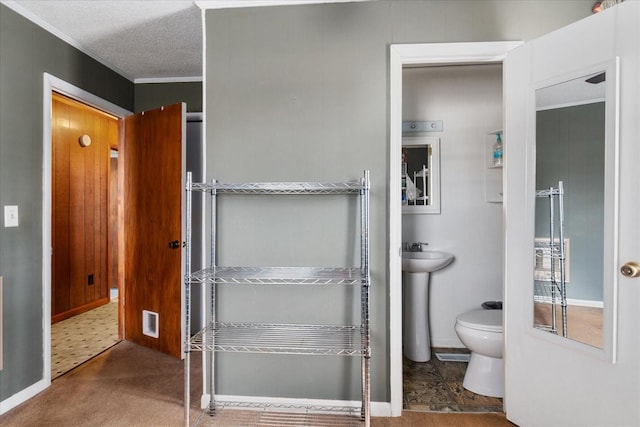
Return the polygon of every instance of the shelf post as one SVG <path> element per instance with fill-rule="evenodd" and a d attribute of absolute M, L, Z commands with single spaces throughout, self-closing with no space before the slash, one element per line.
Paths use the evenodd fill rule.
<path fill-rule="evenodd" d="M 208 381 L 210 397 L 209 402 L 209 412 L 211 416 L 215 411 L 215 371 L 214 367 L 215 355 L 215 335 L 216 313 L 216 266 L 217 212 L 217 200 L 216 179 L 211 179 L 211 232 L 210 241 L 210 266 L 213 276 L 210 286 L 210 291 L 211 295 L 210 302 L 211 303 L 210 310 L 211 315 L 210 324 L 210 331 L 211 351 L 207 352 L 209 355 L 209 364 L 210 374 L 208 377 Z"/>
<path fill-rule="evenodd" d="M 370 423 L 370 338 L 369 315 L 369 293 L 370 277 L 369 254 L 369 200 L 370 178 L 369 171 L 365 170 L 360 193 L 361 207 L 361 273 L 362 280 L 361 291 L 361 311 L 362 343 L 365 353 L 361 360 L 362 402 L 361 415 L 365 423 L 365 427 L 369 427 Z"/>
<path fill-rule="evenodd" d="M 189 427 L 190 419 L 190 340 L 191 316 L 190 311 L 191 285 L 190 281 L 191 271 L 191 231 L 192 185 L 192 173 L 187 171 L 186 180 L 186 202 L 185 235 L 185 277 L 183 278 L 185 290 L 184 313 L 185 317 L 184 344 L 184 381 L 185 385 L 184 394 L 184 421 L 185 427 Z"/>

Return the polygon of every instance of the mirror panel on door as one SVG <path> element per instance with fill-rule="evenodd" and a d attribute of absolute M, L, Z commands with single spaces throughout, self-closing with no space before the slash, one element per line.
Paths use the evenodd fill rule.
<path fill-rule="evenodd" d="M 615 64 L 609 64 L 541 85 L 536 91 L 536 178 L 534 260 L 534 327 L 576 341 L 601 349 L 613 341 L 613 322 L 604 320 L 614 311 L 615 266 L 614 249 L 616 195 L 616 122 L 610 112 L 616 109 L 615 89 L 616 81 Z"/>

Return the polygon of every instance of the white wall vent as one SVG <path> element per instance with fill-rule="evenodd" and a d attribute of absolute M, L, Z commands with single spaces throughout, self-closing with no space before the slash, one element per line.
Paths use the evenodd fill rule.
<path fill-rule="evenodd" d="M 142 315 L 142 331 L 144 335 L 149 336 L 155 338 L 159 338 L 159 314 L 148 310 L 143 310 Z"/>

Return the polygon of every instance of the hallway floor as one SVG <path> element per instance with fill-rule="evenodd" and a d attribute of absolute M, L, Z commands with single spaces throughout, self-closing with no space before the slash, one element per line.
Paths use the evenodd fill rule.
<path fill-rule="evenodd" d="M 27 426 L 50 427 L 70 426 L 77 427 L 172 427 L 184 425 L 184 364 L 181 360 L 125 341 L 123 341 L 53 382 L 51 386 L 28 401 L 0 416 L 0 424 L 4 427 L 23 427 Z M 494 413 L 472 414 L 403 411 L 401 417 L 372 417 L 371 427 L 513 427 L 504 414 Z M 192 352 L 192 389 L 191 400 L 193 421 L 200 413 L 199 407 L 202 381 L 201 354 Z M 238 424 L 222 424 L 226 426 L 238 426 Z"/>
<path fill-rule="evenodd" d="M 118 307 L 117 298 L 106 304 L 91 310 L 53 324 L 51 330 L 51 376 L 52 380 L 101 353 L 118 342 Z"/>
<path fill-rule="evenodd" d="M 404 357 L 403 364 L 403 385 L 404 409 L 414 411 L 487 413 L 503 411 L 502 399 L 478 395 L 462 388 L 462 384 L 467 366 L 466 362 L 446 362 L 438 360 L 434 353 L 468 353 L 467 349 L 453 348 L 433 348 L 431 361 L 422 363 L 409 360 Z"/>

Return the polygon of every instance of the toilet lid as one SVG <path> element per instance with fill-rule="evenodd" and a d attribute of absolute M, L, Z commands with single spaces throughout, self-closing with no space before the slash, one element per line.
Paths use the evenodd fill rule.
<path fill-rule="evenodd" d="M 463 313 L 457 317 L 457 323 L 468 328 L 493 332 L 502 332 L 503 330 L 502 310 L 489 310 L 481 309 L 479 310 L 475 310 Z"/>

